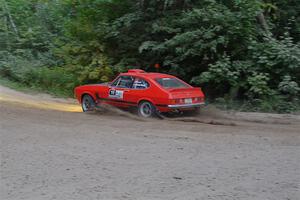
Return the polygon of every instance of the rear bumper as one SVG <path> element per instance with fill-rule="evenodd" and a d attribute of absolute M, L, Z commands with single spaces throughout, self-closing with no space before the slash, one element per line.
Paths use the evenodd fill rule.
<path fill-rule="evenodd" d="M 201 107 L 199 106 L 206 104 L 203 102 L 199 103 L 185 104 L 180 104 L 168 105 L 167 107 L 171 109 L 181 109 L 188 108 Z"/>

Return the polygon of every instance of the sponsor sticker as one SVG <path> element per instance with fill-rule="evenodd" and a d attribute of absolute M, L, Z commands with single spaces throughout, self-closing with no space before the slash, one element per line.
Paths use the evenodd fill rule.
<path fill-rule="evenodd" d="M 109 91 L 109 96 L 110 98 L 123 99 L 123 95 L 124 91 L 120 90 L 115 90 L 113 89 Z"/>

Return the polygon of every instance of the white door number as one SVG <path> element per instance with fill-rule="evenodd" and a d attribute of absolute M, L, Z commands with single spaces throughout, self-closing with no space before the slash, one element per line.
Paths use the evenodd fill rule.
<path fill-rule="evenodd" d="M 110 98 L 123 99 L 123 95 L 124 91 L 120 90 L 115 90 L 113 89 L 109 91 L 109 96 Z"/>

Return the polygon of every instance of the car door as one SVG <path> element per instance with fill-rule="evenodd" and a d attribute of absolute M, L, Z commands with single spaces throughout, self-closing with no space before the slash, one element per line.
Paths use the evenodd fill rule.
<path fill-rule="evenodd" d="M 108 93 L 108 97 L 109 103 L 115 106 L 122 107 L 127 107 L 134 103 L 132 102 L 130 102 L 129 95 L 129 93 L 132 87 L 134 79 L 132 76 L 121 76 L 115 80 L 110 87 Z"/>

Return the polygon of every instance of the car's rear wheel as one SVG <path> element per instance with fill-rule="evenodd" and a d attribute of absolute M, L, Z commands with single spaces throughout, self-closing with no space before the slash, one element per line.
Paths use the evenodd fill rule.
<path fill-rule="evenodd" d="M 143 102 L 139 103 L 138 108 L 138 112 L 139 116 L 146 118 L 153 117 L 154 117 L 156 113 L 156 109 L 152 103 L 148 101 L 141 101 Z"/>
<path fill-rule="evenodd" d="M 82 101 L 82 108 L 83 112 L 93 111 L 94 110 L 96 105 L 94 100 L 91 96 L 86 94 L 86 95 L 83 96 Z"/>

